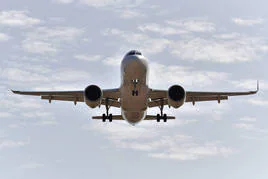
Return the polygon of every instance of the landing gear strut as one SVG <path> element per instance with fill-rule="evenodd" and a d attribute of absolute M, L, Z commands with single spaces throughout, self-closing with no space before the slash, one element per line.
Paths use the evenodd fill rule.
<path fill-rule="evenodd" d="M 105 100 L 106 114 L 103 114 L 102 119 L 103 122 L 106 122 L 106 118 L 107 120 L 108 118 L 109 122 L 112 122 L 113 118 L 113 115 L 111 114 L 109 114 L 110 105 L 109 107 L 108 103 L 108 99 Z"/>
<path fill-rule="evenodd" d="M 160 113 L 159 115 L 158 113 L 156 119 L 157 117 L 157 122 L 161 122 L 160 121 L 162 118 L 164 122 L 167 122 L 167 115 L 165 114 L 163 114 L 164 105 L 162 100 L 160 107 L 159 105 Z"/>

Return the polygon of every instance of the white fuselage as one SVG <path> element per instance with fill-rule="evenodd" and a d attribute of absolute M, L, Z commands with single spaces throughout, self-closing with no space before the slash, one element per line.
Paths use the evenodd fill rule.
<path fill-rule="evenodd" d="M 121 65 L 121 85 L 120 89 L 121 97 L 121 109 L 123 118 L 127 121 L 132 124 L 139 122 L 145 118 L 147 113 L 148 93 L 149 89 L 147 83 L 148 79 L 148 69 L 147 60 L 141 55 L 130 55 L 123 58 Z M 133 96 L 133 91 L 137 92 Z"/>

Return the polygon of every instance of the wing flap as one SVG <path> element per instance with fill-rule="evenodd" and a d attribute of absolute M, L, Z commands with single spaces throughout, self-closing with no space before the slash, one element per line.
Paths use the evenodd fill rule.
<path fill-rule="evenodd" d="M 194 102 L 192 103 L 197 102 L 212 101 L 218 100 L 216 101 L 220 102 L 222 100 L 228 100 L 228 96 L 187 96 L 185 103 L 186 102 Z"/>
<path fill-rule="evenodd" d="M 84 98 L 83 97 L 67 96 L 56 96 L 52 95 L 54 96 L 41 96 L 41 99 L 47 100 L 51 101 L 50 102 L 54 100 L 65 101 L 72 101 L 76 103 L 77 102 L 84 102 Z"/>

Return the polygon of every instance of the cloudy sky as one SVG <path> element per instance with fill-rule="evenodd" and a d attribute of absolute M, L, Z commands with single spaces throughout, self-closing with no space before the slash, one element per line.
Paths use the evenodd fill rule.
<path fill-rule="evenodd" d="M 267 89 L 268 23 L 267 0 L 229 0 L 221 1 L 201 0 L 197 1 L 191 0 L 53 0 L 12 0 L 6 1 L 2 0 L 0 8 L 0 141 L 0 179 L 37 179 L 108 178 L 120 179 L 125 178 L 183 178 L 196 179 L 219 178 L 264 179 L 268 177 L 268 124 L 267 117 L 268 100 Z M 256 96 L 233 97 L 219 105 L 215 102 L 199 103 L 194 106 L 186 104 L 178 110 L 166 109 L 167 114 L 176 116 L 177 120 L 167 123 L 143 122 L 134 127 L 124 122 L 103 123 L 90 120 L 92 115 L 98 115 L 104 113 L 104 108 L 92 110 L 82 103 L 75 106 L 70 102 L 55 102 L 51 104 L 36 97 L 15 96 L 8 89 L 25 90 L 80 90 L 91 84 L 95 84 L 103 88 L 114 88 L 120 85 L 119 64 L 124 55 L 131 49 L 138 49 L 148 58 L 150 69 L 150 88 L 166 89 L 174 84 L 180 84 L 187 90 L 240 91 L 255 90 L 256 80 L 260 80 L 261 91 Z M 158 112 L 158 108 L 148 110 L 150 115 Z M 120 111 L 112 109 L 113 114 L 119 114 Z"/>

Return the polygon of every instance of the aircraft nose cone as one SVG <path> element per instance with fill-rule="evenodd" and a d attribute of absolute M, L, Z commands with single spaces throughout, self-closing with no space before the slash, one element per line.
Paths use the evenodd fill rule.
<path fill-rule="evenodd" d="M 125 58 L 124 58 L 121 65 L 122 70 L 127 71 L 133 71 L 130 69 L 137 69 L 141 71 L 146 71 L 148 67 L 146 60 L 143 58 L 138 57 L 140 56 L 129 56 Z"/>

